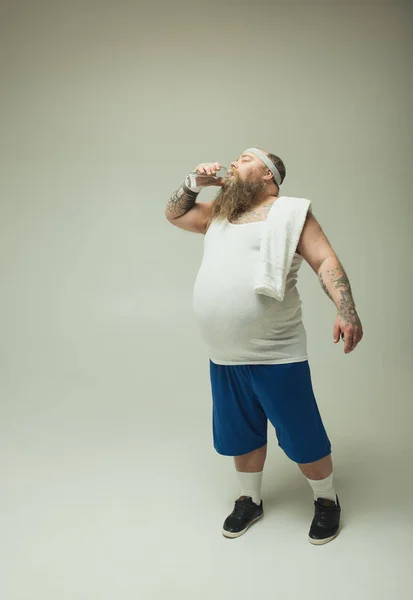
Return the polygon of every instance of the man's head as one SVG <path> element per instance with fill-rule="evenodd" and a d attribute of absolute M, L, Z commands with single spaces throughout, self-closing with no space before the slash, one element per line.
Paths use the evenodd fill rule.
<path fill-rule="evenodd" d="M 215 198 L 212 206 L 211 219 L 222 220 L 226 218 L 231 221 L 248 211 L 264 203 L 271 197 L 278 197 L 279 187 L 275 181 L 273 173 L 254 152 L 244 151 L 236 161 L 231 162 L 232 176 L 223 186 Z M 281 177 L 281 184 L 285 177 L 286 171 L 283 161 L 278 157 L 270 153 L 262 151 L 276 167 Z"/>
<path fill-rule="evenodd" d="M 278 193 L 279 189 L 278 185 L 281 184 L 285 176 L 285 167 L 280 158 L 262 150 L 252 148 L 242 153 L 238 159 L 231 163 L 232 170 L 237 175 L 238 174 L 240 178 L 245 180 L 252 179 L 264 181 L 265 185 L 274 184 Z M 275 165 L 275 170 L 279 172 L 281 182 L 274 177 L 272 166 Z M 270 165 L 265 164 L 266 158 Z M 265 155 L 261 157 L 256 154 Z M 268 191 L 274 191 L 272 188 Z"/>

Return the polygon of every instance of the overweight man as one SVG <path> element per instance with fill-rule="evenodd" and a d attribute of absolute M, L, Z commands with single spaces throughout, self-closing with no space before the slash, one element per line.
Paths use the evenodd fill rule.
<path fill-rule="evenodd" d="M 312 211 L 307 212 L 285 288 L 285 295 L 282 302 L 254 291 L 254 277 L 260 257 L 260 246 L 264 223 L 272 206 L 280 197 L 280 187 L 286 175 L 285 165 L 278 156 L 257 148 L 248 148 L 231 165 L 231 176 L 226 180 L 214 176 L 222 166 L 216 162 L 198 164 L 194 172 L 204 176 L 204 185 L 218 185 L 220 190 L 211 202 L 197 202 L 201 187 L 195 187 L 190 177 L 172 194 L 165 211 L 168 221 L 175 226 L 204 236 L 204 254 L 194 285 L 193 306 L 201 336 L 208 350 L 212 400 L 213 446 L 219 454 L 233 457 L 240 488 L 233 510 L 224 521 L 222 532 L 225 537 L 233 538 L 241 535 L 264 514 L 261 493 L 263 470 L 267 452 L 267 426 L 269 421 L 275 430 L 279 445 L 288 457 L 297 464 L 313 490 L 314 512 L 308 535 L 311 544 L 325 544 L 338 535 L 341 507 L 333 483 L 333 469 L 330 440 L 324 427 L 313 391 L 306 344 L 306 332 L 302 321 L 301 302 L 296 285 L 299 266 L 304 259 L 317 275 L 322 288 L 337 308 L 333 337 L 334 343 L 344 340 L 344 353 L 351 353 L 363 337 L 363 329 L 356 309 L 348 277 Z"/>

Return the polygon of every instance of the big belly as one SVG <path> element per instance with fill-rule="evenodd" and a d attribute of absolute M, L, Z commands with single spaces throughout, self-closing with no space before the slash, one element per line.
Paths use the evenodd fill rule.
<path fill-rule="evenodd" d="M 255 292 L 252 273 L 247 269 L 236 277 L 232 276 L 228 273 L 224 276 L 223 269 L 212 276 L 201 268 L 195 281 L 193 295 L 193 307 L 197 323 L 202 337 L 205 343 L 212 348 L 226 347 L 231 346 L 237 347 L 252 343 L 257 340 L 274 339 L 274 336 L 281 337 L 288 326 L 285 321 L 286 313 L 281 303 L 273 299 Z"/>

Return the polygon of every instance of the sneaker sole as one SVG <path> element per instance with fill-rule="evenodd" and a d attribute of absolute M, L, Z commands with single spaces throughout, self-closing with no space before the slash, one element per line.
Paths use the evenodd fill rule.
<path fill-rule="evenodd" d="M 327 543 L 331 541 L 337 537 L 339 532 L 338 530 L 333 536 L 328 537 L 324 539 L 314 539 L 310 537 L 308 537 L 309 540 L 311 544 L 316 545 L 322 545 Z"/>
<path fill-rule="evenodd" d="M 264 516 L 264 512 L 262 514 L 258 516 L 249 523 L 246 528 L 238 532 L 230 532 L 226 530 L 223 527 L 222 532 L 223 536 L 227 538 L 235 538 L 240 536 L 244 534 L 253 523 L 257 521 Z"/>

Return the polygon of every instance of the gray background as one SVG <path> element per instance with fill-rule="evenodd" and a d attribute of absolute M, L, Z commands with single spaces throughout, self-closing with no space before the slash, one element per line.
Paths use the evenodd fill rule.
<path fill-rule="evenodd" d="M 411 467 L 412 379 L 411 184 L 412 139 L 411 4 L 407 2 L 255 2 L 1 2 L 1 322 L 0 507 L 1 536 L 0 589 L 4 600 L 140 598 L 250 598 L 254 597 L 317 598 L 325 587 L 337 598 L 384 599 L 391 593 L 407 594 L 412 582 L 413 525 Z M 269 428 L 269 451 L 263 479 L 264 519 L 236 541 L 222 538 L 221 526 L 239 494 L 232 458 L 219 456 L 212 447 L 211 403 L 207 356 L 192 314 L 192 287 L 202 256 L 203 237 L 172 227 L 164 217 L 165 205 L 188 171 L 204 160 L 229 163 L 250 145 L 281 155 L 288 170 L 282 194 L 311 198 L 313 209 L 349 275 L 365 335 L 356 351 L 347 356 L 332 340 L 335 309 L 306 263 L 299 277 L 314 389 L 333 448 L 336 490 L 342 503 L 342 531 L 335 541 L 319 549 L 308 544 L 307 534 L 313 514 L 312 491 L 297 467 L 278 448 L 273 428 Z M 215 190 L 205 190 L 199 200 L 211 199 Z"/>

